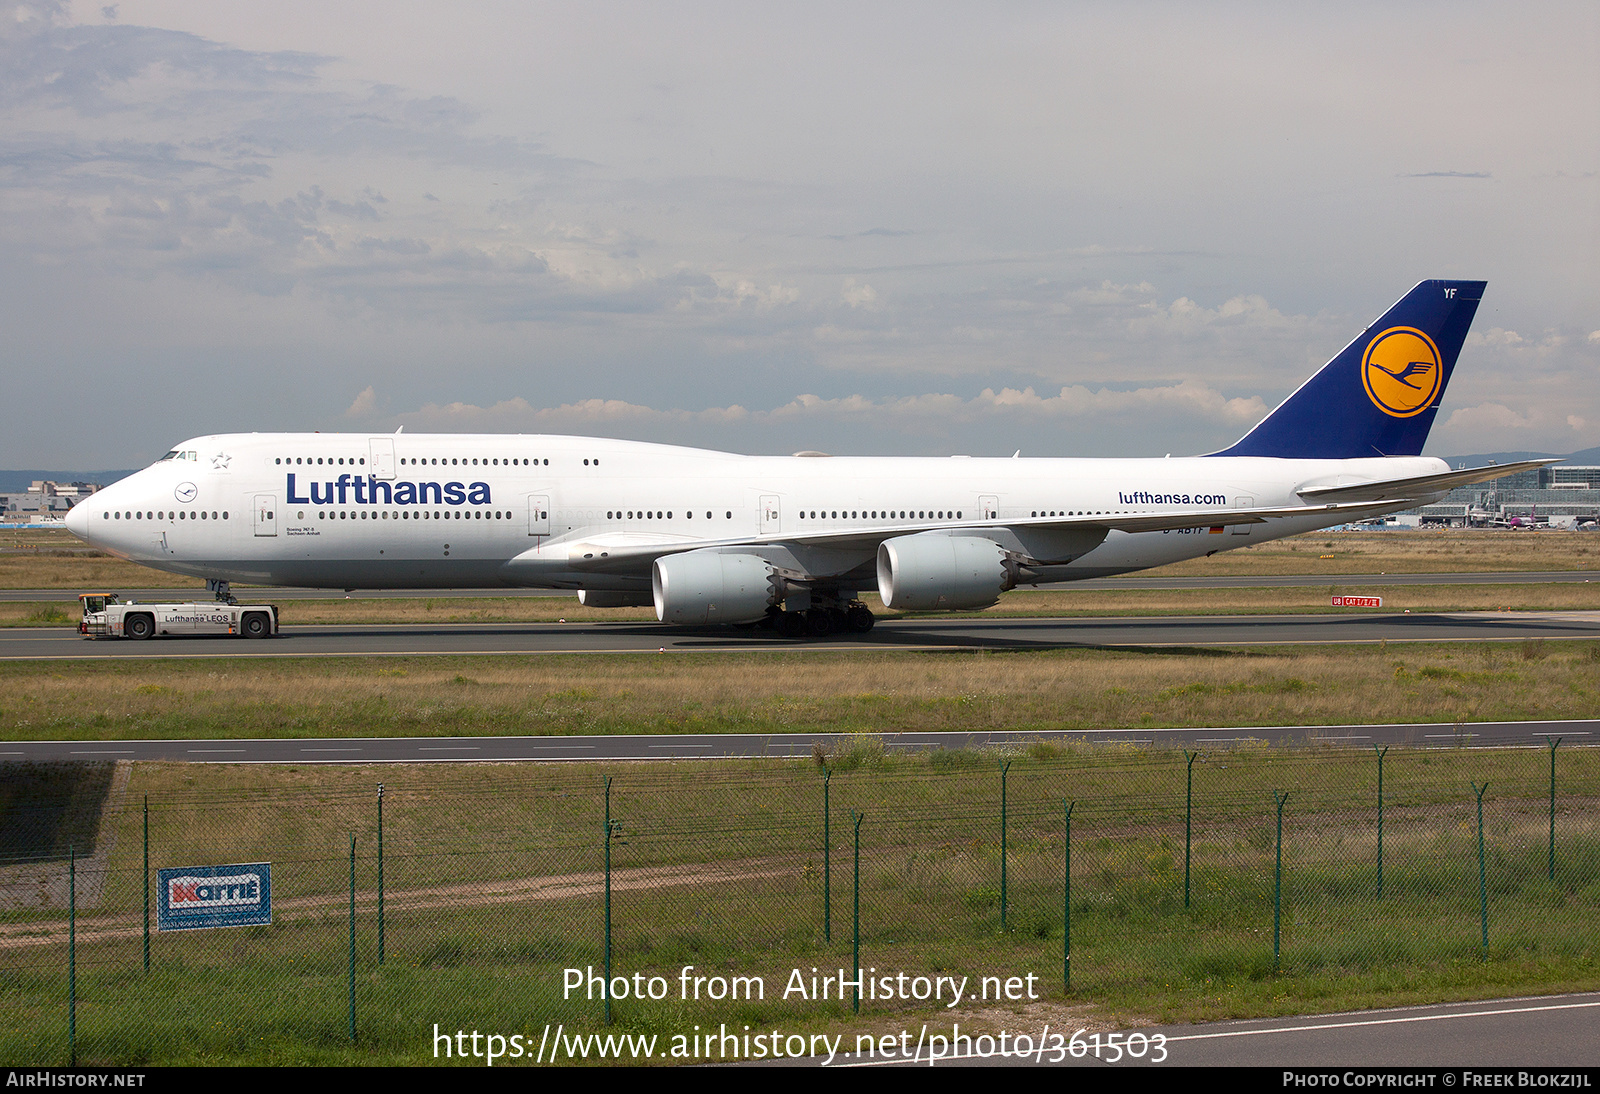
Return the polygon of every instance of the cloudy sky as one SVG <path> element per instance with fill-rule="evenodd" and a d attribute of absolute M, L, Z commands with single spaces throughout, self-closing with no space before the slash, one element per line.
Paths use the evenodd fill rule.
<path fill-rule="evenodd" d="M 0 12 L 0 467 L 137 467 L 188 435 L 249 430 L 577 432 L 761 452 L 1157 455 L 1227 445 L 1420 278 L 1483 277 L 1490 285 L 1428 451 L 1571 450 L 1600 444 L 1600 4 L 841 4 L 381 3 L 2 0 Z"/>

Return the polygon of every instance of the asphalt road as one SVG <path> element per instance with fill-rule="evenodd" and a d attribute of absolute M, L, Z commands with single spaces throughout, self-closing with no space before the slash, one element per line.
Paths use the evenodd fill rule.
<path fill-rule="evenodd" d="M 108 760 L 213 763 L 379 763 L 610 761 L 805 757 L 818 745 L 831 748 L 852 735 L 825 733 L 560 736 L 141 740 L 115 741 L 0 741 L 0 762 L 34 762 Z M 1203 750 L 1253 741 L 1287 744 L 1314 740 L 1331 747 L 1363 748 L 1399 744 L 1427 747 L 1547 747 L 1547 739 L 1560 738 L 1564 748 L 1600 744 L 1600 720 L 1499 722 L 1161 729 L 1146 728 L 1043 732 L 909 732 L 878 735 L 887 749 L 904 751 L 1000 747 L 1043 740 L 1172 745 Z"/>
<path fill-rule="evenodd" d="M 1499 612 L 1374 614 L 1003 619 L 981 618 L 888 620 L 864 636 L 790 640 L 778 638 L 772 632 L 729 628 L 679 628 L 646 623 L 351 625 L 285 627 L 279 638 L 255 641 L 226 637 L 168 637 L 139 642 L 123 639 L 85 639 L 70 627 L 0 629 L 0 660 L 138 658 L 577 654 L 582 653 L 836 650 L 858 651 L 986 649 L 1009 650 L 1131 646 L 1186 647 L 1437 641 L 1515 641 L 1529 638 L 1600 639 L 1600 612 Z"/>
<path fill-rule="evenodd" d="M 1174 590 L 1179 589 L 1295 587 L 1363 587 L 1379 585 L 1453 585 L 1583 583 L 1600 579 L 1600 573 L 1581 571 L 1520 572 L 1269 575 L 1183 577 L 1148 574 L 1087 580 L 1051 587 L 1055 591 L 1099 591 L 1134 589 Z M 538 589 L 508 588 L 500 589 L 448 589 L 358 590 L 349 595 L 351 599 L 574 597 L 572 592 Z M 256 588 L 234 585 L 236 597 L 246 593 L 268 601 L 345 598 L 341 590 L 302 588 Z M 0 602 L 75 602 L 83 589 L 0 589 Z M 193 598 L 208 599 L 204 586 L 178 589 L 117 589 L 124 597 L 149 601 Z"/>
<path fill-rule="evenodd" d="M 1309 1016 L 1139 1028 L 1117 1032 L 1115 1048 L 1106 1034 L 1085 1034 L 1086 1052 L 1077 1058 L 1051 1038 L 1044 1053 L 980 1057 L 976 1042 L 962 1055 L 940 1061 L 941 1066 L 1032 1066 L 1039 1064 L 1085 1067 L 1231 1067 L 1325 1069 L 1332 1074 L 1305 1085 L 1285 1082 L 1280 1072 L 1269 1076 L 1271 1089 L 1300 1089 L 1306 1086 L 1384 1086 L 1366 1076 L 1369 1069 L 1434 1069 L 1431 1079 L 1423 1075 L 1404 1085 L 1433 1091 L 1460 1087 L 1545 1085 L 1519 1082 L 1515 1071 L 1499 1081 L 1484 1073 L 1520 1068 L 1593 1070 L 1600 1061 L 1600 993 L 1478 1001 Z M 916 1060 L 886 1056 L 837 1058 L 831 1066 L 929 1066 L 929 1048 Z M 1030 1050 L 1058 1032 L 1070 1038 L 1075 1031 L 1020 1027 L 1007 1032 L 1027 1037 Z M 1592 1089 L 1594 1076 L 1579 1074 L 1576 1083 L 1560 1084 Z M 1131 1035 L 1137 1058 L 1122 1049 Z M 915 1045 L 918 1031 L 912 1030 L 906 1045 Z M 825 1061 L 813 1057 L 802 1062 L 817 1065 Z"/>

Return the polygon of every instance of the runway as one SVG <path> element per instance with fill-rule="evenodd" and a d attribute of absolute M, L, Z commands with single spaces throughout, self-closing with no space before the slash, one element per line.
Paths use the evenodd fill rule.
<path fill-rule="evenodd" d="M 830 749 L 861 736 L 832 733 L 724 734 L 376 738 L 370 737 L 0 742 L 0 762 L 114 761 L 252 764 L 411 763 L 614 761 L 809 757 L 817 746 Z M 1224 749 L 1249 741 L 1285 745 L 1313 742 L 1329 747 L 1366 748 L 1394 745 L 1428 748 L 1546 748 L 1548 738 L 1561 738 L 1563 748 L 1600 745 L 1600 720 L 1194 728 L 1124 728 L 1021 732 L 907 732 L 868 735 L 893 751 L 1022 747 L 1039 740 L 1182 747 L 1201 750 Z"/>
<path fill-rule="evenodd" d="M 1207 576 L 1175 576 L 1146 574 L 1084 580 L 1051 587 L 1049 591 L 1167 590 L 1220 588 L 1345 587 L 1432 585 L 1464 585 L 1584 583 L 1600 579 L 1596 572 L 1582 571 L 1517 571 L 1446 573 L 1249 575 Z M 356 590 L 347 595 L 350 599 L 575 598 L 574 592 L 510 587 L 499 589 L 438 589 Z M 343 590 L 288 587 L 258 588 L 235 584 L 234 594 L 270 601 L 347 598 Z M 0 602 L 75 602 L 83 589 L 0 589 Z M 211 598 L 203 586 L 184 588 L 144 589 L 116 589 L 123 597 L 147 601 L 201 599 Z"/>
<path fill-rule="evenodd" d="M 1600 611 L 1235 616 L 904 619 L 884 621 L 866 635 L 794 640 L 778 638 L 771 631 L 672 627 L 647 623 L 348 625 L 286 627 L 278 638 L 254 641 L 233 637 L 172 637 L 142 641 L 82 638 L 73 627 L 0 629 L 0 661 L 171 658 L 262 658 L 461 655 L 488 656 L 575 654 L 833 651 L 856 652 L 959 650 L 1027 651 L 1071 648 L 1260 646 L 1343 643 L 1499 641 L 1600 638 Z"/>
<path fill-rule="evenodd" d="M 1600 995 L 1592 992 L 1546 997 L 1477 1000 L 1370 1010 L 1180 1025 L 1141 1026 L 1107 1035 L 1082 1031 L 1076 1048 L 1069 1048 L 1070 1025 L 1050 1039 L 1048 1027 L 1024 1025 L 1009 1032 L 1025 1038 L 1030 1048 L 1000 1052 L 992 1036 L 985 1054 L 981 1040 L 944 1046 L 939 1066 L 1216 1067 L 1279 1069 L 1256 1080 L 1280 1089 L 1326 1086 L 1450 1088 L 1570 1086 L 1586 1088 L 1600 1053 L 1593 1031 Z M 844 1053 L 830 1062 L 818 1056 L 776 1063 L 840 1067 L 931 1066 L 932 1048 L 917 1040 L 915 1055 L 891 1039 L 864 1053 Z"/>

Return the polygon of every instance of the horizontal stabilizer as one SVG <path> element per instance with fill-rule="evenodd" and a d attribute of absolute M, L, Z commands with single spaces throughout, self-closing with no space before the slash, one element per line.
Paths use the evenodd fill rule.
<path fill-rule="evenodd" d="M 1561 458 L 1549 458 L 1475 468 L 1424 476 L 1366 482 L 1302 487 L 1295 492 L 1308 500 L 1350 502 L 1410 500 L 1420 496 L 1487 481 L 1561 462 Z"/>

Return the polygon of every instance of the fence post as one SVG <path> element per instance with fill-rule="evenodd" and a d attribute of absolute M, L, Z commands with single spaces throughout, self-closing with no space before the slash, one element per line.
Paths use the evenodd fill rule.
<path fill-rule="evenodd" d="M 1475 782 L 1471 784 L 1476 794 L 1477 801 L 1478 838 L 1477 842 L 1480 882 L 1481 959 L 1487 959 L 1487 923 L 1486 876 L 1484 854 L 1484 833 L 1482 803 L 1483 795 L 1489 785 L 1487 781 L 1480 789 Z"/>
<path fill-rule="evenodd" d="M 1001 831 L 1000 919 L 1002 932 L 1007 931 L 1008 923 L 1007 822 L 1007 777 L 1010 761 L 1002 761 L 1000 766 L 1002 790 Z"/>
<path fill-rule="evenodd" d="M 143 800 L 143 886 L 144 908 L 143 935 L 143 959 L 144 971 L 148 974 L 150 962 L 150 907 L 149 862 L 148 799 L 147 793 Z"/>
<path fill-rule="evenodd" d="M 352 833 L 349 839 L 349 922 L 348 945 L 348 1018 L 349 1038 L 353 1044 L 356 1040 L 355 979 L 356 952 L 355 911 L 355 861 L 356 839 Z"/>
<path fill-rule="evenodd" d="M 604 948 L 605 988 L 603 992 L 605 1024 L 610 1025 L 612 1021 L 611 995 L 609 989 L 612 977 L 611 964 L 612 960 L 611 877 L 611 855 L 612 825 L 610 808 L 612 776 L 607 775 L 604 780 L 605 797 L 604 860 Z"/>
<path fill-rule="evenodd" d="M 1383 893 L 1383 836 L 1384 832 L 1383 821 L 1383 762 L 1388 746 L 1379 749 L 1378 746 L 1373 746 L 1377 755 L 1378 769 L 1377 792 L 1377 898 L 1381 900 Z"/>
<path fill-rule="evenodd" d="M 857 814 L 852 807 L 851 812 L 854 830 L 853 909 L 853 957 L 855 986 L 853 992 L 853 1013 L 859 1013 L 860 993 L 860 930 L 859 901 L 860 891 L 859 863 L 860 827 L 865 814 Z"/>
<path fill-rule="evenodd" d="M 1071 970 L 1071 908 L 1070 897 L 1071 875 L 1071 817 L 1075 802 L 1070 803 L 1063 799 L 1065 832 L 1064 839 L 1064 921 L 1063 966 L 1064 990 L 1070 992 Z"/>
<path fill-rule="evenodd" d="M 1552 740 L 1547 735 L 1546 739 L 1550 749 L 1549 808 L 1548 880 L 1554 882 L 1555 820 L 1555 756 L 1556 750 L 1562 739 L 1558 737 Z"/>
<path fill-rule="evenodd" d="M 1192 808 L 1192 770 L 1194 762 L 1202 754 L 1198 750 L 1192 754 L 1185 748 L 1184 752 L 1187 762 L 1185 839 L 1184 904 L 1186 909 L 1190 907 L 1191 894 Z"/>
<path fill-rule="evenodd" d="M 1279 970 L 1281 962 L 1281 892 L 1282 870 L 1282 820 L 1283 808 L 1289 796 L 1287 792 L 1280 794 L 1275 788 L 1273 792 L 1277 807 L 1277 824 L 1274 914 L 1274 966 L 1275 972 Z"/>
<path fill-rule="evenodd" d="M 381 966 L 385 963 L 385 927 L 384 844 L 383 804 L 385 788 L 384 784 L 380 782 L 377 787 L 377 841 L 378 933 L 377 964 Z"/>
<path fill-rule="evenodd" d="M 75 846 L 69 846 L 69 1049 L 69 1066 L 76 1067 L 76 1047 L 75 1042 L 76 1008 L 75 931 Z"/>
<path fill-rule="evenodd" d="M 825 942 L 831 942 L 831 841 L 830 822 L 831 818 L 830 789 L 831 771 L 825 767 L 824 772 L 824 928 Z"/>

